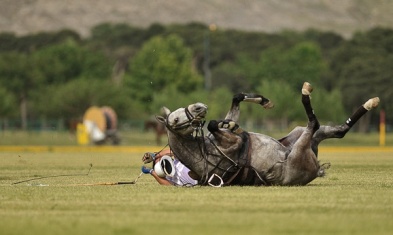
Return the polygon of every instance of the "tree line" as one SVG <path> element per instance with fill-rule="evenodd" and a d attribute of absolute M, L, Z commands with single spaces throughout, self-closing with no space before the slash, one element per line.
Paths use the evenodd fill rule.
<path fill-rule="evenodd" d="M 305 118 L 299 96 L 302 83 L 307 80 L 314 86 L 313 105 L 318 117 L 324 122 L 343 123 L 350 113 L 369 98 L 376 96 L 381 98 L 380 108 L 386 110 L 388 128 L 391 123 L 389 114 L 393 113 L 391 67 L 393 60 L 393 30 L 377 27 L 364 32 L 357 32 L 348 40 L 332 32 L 324 32 L 312 29 L 303 32 L 285 31 L 278 33 L 251 32 L 236 30 L 226 30 L 198 23 L 183 25 L 166 25 L 154 24 L 147 28 L 141 28 L 126 24 L 113 24 L 105 23 L 92 28 L 90 36 L 84 39 L 71 29 L 20 36 L 9 33 L 0 33 L 0 120 L 21 119 L 21 128 L 27 128 L 27 120 L 42 119 L 63 119 L 67 121 L 81 119 L 86 109 L 92 105 L 113 107 L 120 119 L 145 119 L 154 114 L 159 114 L 161 106 L 166 106 L 173 109 L 195 102 L 203 102 L 209 105 L 208 119 L 223 118 L 230 105 L 233 94 L 240 92 L 250 92 L 262 94 L 275 102 L 275 109 L 266 111 L 256 106 L 243 104 L 241 121 L 254 123 L 279 125 L 285 128 L 295 123 L 303 125 Z M 372 112 L 363 119 L 358 128 L 363 131 L 376 130 L 378 126 L 379 112 Z"/>

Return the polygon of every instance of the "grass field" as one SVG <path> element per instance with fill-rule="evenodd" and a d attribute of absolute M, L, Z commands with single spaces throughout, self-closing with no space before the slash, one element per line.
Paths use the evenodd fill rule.
<path fill-rule="evenodd" d="M 331 162 L 332 166 L 325 178 L 316 179 L 307 186 L 297 187 L 226 187 L 222 188 L 202 187 L 185 188 L 160 186 L 148 175 L 144 175 L 133 185 L 101 186 L 73 186 L 73 184 L 126 181 L 132 181 L 139 175 L 142 152 L 37 152 L 25 152 L 16 150 L 0 153 L 0 228 L 1 234 L 128 234 L 306 234 L 390 234 L 393 229 L 393 150 L 381 151 L 353 151 L 346 149 L 334 149 L 321 150 L 319 159 L 323 162 Z M 17 181 L 43 176 L 70 174 L 86 174 L 82 175 L 48 178 L 12 185 Z M 87 176 L 90 162 L 94 166 Z"/>
<path fill-rule="evenodd" d="M 23 131 L 0 131 L 0 146 L 17 145 L 15 146 L 34 145 L 59 146 L 73 146 L 77 145 L 77 141 L 76 134 L 68 131 L 31 131 L 27 132 Z M 323 146 L 379 146 L 379 132 L 365 133 L 350 132 L 342 139 L 331 139 L 327 140 L 322 143 Z M 120 131 L 121 142 L 120 146 L 156 146 L 155 134 L 152 131 L 146 132 L 139 130 L 131 130 L 127 131 Z M 266 133 L 261 130 L 252 130 L 256 132 L 260 132 L 275 138 L 280 138 L 285 136 L 289 131 L 284 133 L 268 132 Z M 393 146 L 393 133 L 389 131 L 386 135 L 386 146 Z M 163 136 L 161 139 L 164 146 L 166 139 L 167 138 Z"/>

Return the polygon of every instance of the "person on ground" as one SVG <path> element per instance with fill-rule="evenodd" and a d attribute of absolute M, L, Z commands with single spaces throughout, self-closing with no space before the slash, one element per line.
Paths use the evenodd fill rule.
<path fill-rule="evenodd" d="M 170 171 L 174 172 L 165 172 L 165 175 L 163 176 L 158 175 L 154 167 L 150 168 L 143 165 L 141 168 L 142 172 L 146 174 L 151 174 L 159 184 L 163 185 L 186 186 L 194 186 L 198 184 L 198 181 L 194 179 L 190 176 L 190 169 L 181 163 L 173 154 L 169 149 L 165 149 L 161 151 L 156 153 L 149 152 L 145 153 L 142 159 L 143 163 L 146 164 L 152 162 L 154 162 L 153 166 L 160 163 L 161 158 L 165 157 L 165 161 L 173 161 L 170 164 Z"/>

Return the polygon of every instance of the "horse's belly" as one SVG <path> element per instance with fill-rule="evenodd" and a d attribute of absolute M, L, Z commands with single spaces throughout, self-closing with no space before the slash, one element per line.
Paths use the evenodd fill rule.
<path fill-rule="evenodd" d="M 250 133 L 251 139 L 251 165 L 257 170 L 262 172 L 266 172 L 279 162 L 283 162 L 285 160 L 286 156 L 287 149 L 280 143 L 276 140 L 268 136 L 256 133 Z"/>

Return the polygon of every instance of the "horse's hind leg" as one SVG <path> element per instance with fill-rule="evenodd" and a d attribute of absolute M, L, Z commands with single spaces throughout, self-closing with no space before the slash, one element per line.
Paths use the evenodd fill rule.
<path fill-rule="evenodd" d="M 358 108 L 348 119 L 345 123 L 340 125 L 330 126 L 323 125 L 315 132 L 311 142 L 312 149 L 317 156 L 318 154 L 318 145 L 324 140 L 331 138 L 343 138 L 346 134 L 359 119 L 365 114 L 372 109 L 378 106 L 380 101 L 378 97 L 375 97 L 370 99 Z M 305 130 L 305 127 L 297 127 L 286 136 L 278 140 L 284 145 L 288 147 L 292 147 L 293 145 Z"/>
<path fill-rule="evenodd" d="M 307 82 L 305 82 L 302 89 L 302 103 L 305 109 L 308 118 L 308 122 L 307 127 L 303 130 L 299 129 L 296 133 L 301 135 L 299 137 L 293 145 L 292 151 L 293 150 L 302 152 L 311 147 L 311 141 L 315 132 L 320 128 L 320 125 L 311 105 L 310 95 L 313 89 L 312 89 L 311 85 Z"/>
<path fill-rule="evenodd" d="M 315 115 L 311 105 L 310 95 L 313 89 L 310 83 L 306 82 L 305 82 L 302 89 L 302 102 L 306 112 L 308 118 L 308 122 L 307 129 L 310 128 L 312 128 L 313 132 L 314 132 L 319 129 L 320 126 L 318 121 Z"/>
<path fill-rule="evenodd" d="M 302 90 L 302 102 L 306 111 L 309 121 L 309 126 L 311 121 L 315 123 L 315 128 L 313 128 L 313 130 L 319 128 L 319 124 L 313 111 L 310 100 L 310 95 L 312 91 L 312 86 L 308 83 L 304 83 Z M 305 131 L 308 128 L 304 127 L 296 127 L 295 129 L 291 131 L 288 135 L 278 140 L 280 143 L 289 148 L 293 148 L 292 147 L 302 135 Z"/>
<path fill-rule="evenodd" d="M 358 108 L 347 120 L 344 124 L 333 126 L 321 126 L 319 130 L 314 134 L 313 141 L 312 145 L 317 154 L 317 147 L 319 143 L 326 139 L 331 138 L 343 138 L 346 134 L 359 119 L 369 111 L 374 108 L 378 106 L 380 101 L 378 97 L 375 97 L 370 99 Z"/>
<path fill-rule="evenodd" d="M 349 128 L 348 130 L 366 113 L 370 110 L 378 106 L 380 101 L 378 97 L 375 97 L 370 99 L 358 108 L 351 116 L 346 122 L 346 126 L 347 124 Z"/>
<path fill-rule="evenodd" d="M 318 172 L 320 167 L 317 159 L 314 153 L 311 149 L 311 141 L 314 134 L 319 128 L 319 123 L 311 105 L 310 95 L 312 91 L 312 87 L 309 83 L 305 82 L 302 89 L 302 102 L 306 112 L 308 118 L 308 122 L 307 126 L 299 138 L 294 144 L 292 149 L 289 154 L 287 158 L 285 174 L 283 181 L 283 184 L 288 185 L 303 185 L 308 183 L 314 179 L 318 176 Z"/>
<path fill-rule="evenodd" d="M 242 93 L 241 93 L 234 95 L 234 96 L 232 100 L 231 108 L 228 112 L 225 118 L 225 119 L 229 119 L 238 122 L 240 114 L 240 102 L 244 101 L 245 102 L 250 102 L 259 104 L 265 108 L 265 109 L 269 109 L 274 107 L 273 103 L 268 99 L 260 95 L 254 94 Z"/>

